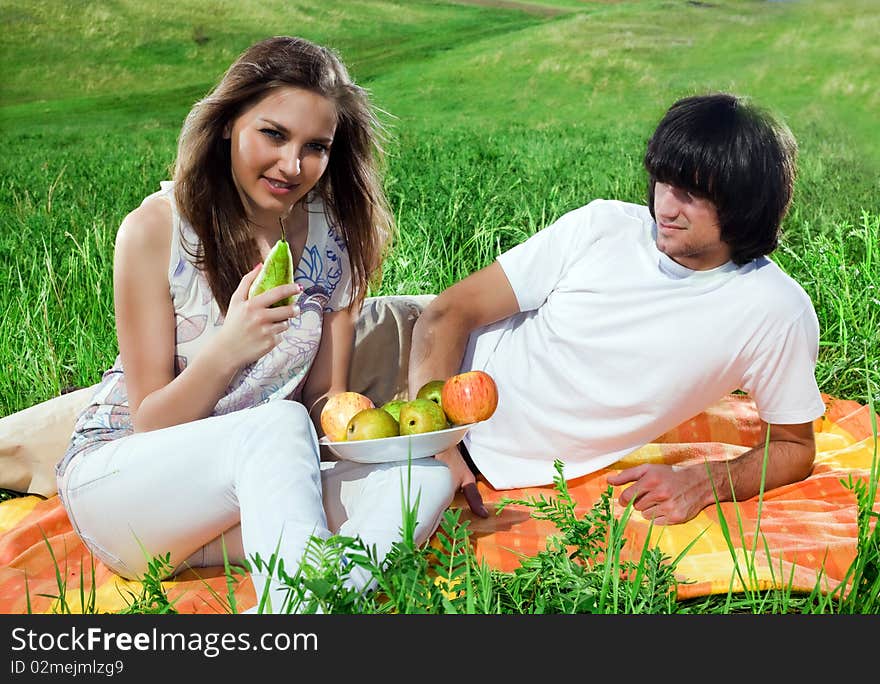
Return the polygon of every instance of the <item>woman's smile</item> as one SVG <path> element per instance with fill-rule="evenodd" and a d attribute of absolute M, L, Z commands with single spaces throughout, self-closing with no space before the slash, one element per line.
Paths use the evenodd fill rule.
<path fill-rule="evenodd" d="M 299 184 L 289 183 L 264 176 L 261 179 L 270 193 L 280 196 L 284 196 L 289 194 L 297 188 Z"/>

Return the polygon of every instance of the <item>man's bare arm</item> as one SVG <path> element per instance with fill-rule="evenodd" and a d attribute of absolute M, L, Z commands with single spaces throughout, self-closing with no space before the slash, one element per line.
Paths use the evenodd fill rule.
<path fill-rule="evenodd" d="M 625 506 L 634 499 L 634 507 L 657 524 L 675 524 L 685 522 L 716 501 L 746 500 L 759 494 L 763 483 L 764 491 L 802 480 L 810 474 L 816 455 L 812 422 L 792 425 L 769 424 L 769 442 L 762 442 L 734 459 L 677 466 L 645 464 L 626 469 L 608 477 L 607 482 L 614 486 L 633 483 L 620 494 L 619 502 Z"/>
<path fill-rule="evenodd" d="M 766 445 L 766 468 L 764 490 L 772 489 L 804 479 L 811 473 L 815 456 L 815 444 L 813 422 L 787 425 L 775 424 L 766 425 L 764 435 L 769 428 L 769 440 Z M 731 461 L 729 475 L 724 463 L 716 463 L 714 478 L 719 494 L 726 502 L 735 499 L 740 501 L 757 495 L 760 491 L 765 458 L 765 442 L 762 442 Z"/>
<path fill-rule="evenodd" d="M 519 309 L 515 295 L 500 265 L 495 262 L 446 289 L 426 307 L 414 326 L 409 367 L 408 384 L 411 398 L 427 381 L 445 379 L 459 372 L 469 335 L 474 330 L 517 313 Z M 488 512 L 477 489 L 474 477 L 456 445 L 435 456 L 445 463 L 450 471 L 457 488 L 461 488 L 471 510 L 480 517 L 488 517 Z"/>
<path fill-rule="evenodd" d="M 408 376 L 410 395 L 413 399 L 419 388 L 430 380 L 443 379 L 458 373 L 470 333 L 478 328 L 508 317 L 520 311 L 516 297 L 500 265 L 495 262 L 446 289 L 431 302 L 421 315 L 414 326 Z"/>

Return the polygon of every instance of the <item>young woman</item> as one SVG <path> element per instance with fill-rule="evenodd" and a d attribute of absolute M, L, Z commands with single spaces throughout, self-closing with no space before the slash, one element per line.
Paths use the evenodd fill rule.
<path fill-rule="evenodd" d="M 406 464 L 320 463 L 318 436 L 320 411 L 329 396 L 346 390 L 357 313 L 394 227 L 380 183 L 378 121 L 367 96 L 332 51 L 299 38 L 275 37 L 252 45 L 231 66 L 214 90 L 192 108 L 180 135 L 174 176 L 125 218 L 117 234 L 114 263 L 114 297 L 119 354 L 79 418 L 67 452 L 57 466 L 59 493 L 75 529 L 95 556 L 123 578 L 142 575 L 152 557 L 169 553 L 174 569 L 222 564 L 222 542 L 233 560 L 269 559 L 276 551 L 289 575 L 295 574 L 310 536 L 358 535 L 384 557 L 401 530 L 400 484 Z M 454 491 L 446 465 L 424 458 L 412 468 L 413 498 L 421 490 L 418 538 L 429 537 Z M 282 225 L 293 255 L 296 281 L 248 298 L 262 260 L 281 235 Z M 252 577 L 259 598 L 268 580 L 273 610 L 281 609 L 286 586 L 256 570 Z M 368 584 L 369 577 L 353 575 L 356 586 Z M 293 295 L 295 304 L 271 306 Z"/>

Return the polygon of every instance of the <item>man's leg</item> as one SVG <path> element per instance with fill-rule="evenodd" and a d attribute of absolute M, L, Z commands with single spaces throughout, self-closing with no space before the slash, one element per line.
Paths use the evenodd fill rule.
<path fill-rule="evenodd" d="M 426 295 L 373 297 L 365 300 L 356 324 L 356 338 L 349 379 L 349 390 L 367 395 L 378 407 L 390 400 L 408 398 L 408 368 L 413 326 L 421 313 L 435 295 Z"/>

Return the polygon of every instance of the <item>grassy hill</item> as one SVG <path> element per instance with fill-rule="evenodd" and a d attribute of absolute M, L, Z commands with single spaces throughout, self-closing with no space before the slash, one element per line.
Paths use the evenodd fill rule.
<path fill-rule="evenodd" d="M 119 220 L 167 177 L 180 124 L 193 102 L 206 93 L 241 49 L 268 34 L 297 34 L 338 49 L 357 80 L 370 89 L 394 137 L 389 149 L 388 187 L 401 232 L 379 293 L 435 292 L 552 221 L 564 211 L 601 196 L 641 201 L 645 189 L 640 154 L 654 124 L 674 98 L 704 90 L 730 90 L 750 96 L 784 116 L 800 142 L 801 156 L 797 194 L 777 260 L 805 285 L 816 303 L 823 333 L 819 375 L 823 390 L 863 400 L 878 377 L 880 309 L 875 245 L 880 234 L 880 144 L 875 129 L 880 103 L 875 64 L 880 63 L 880 13 L 874 0 L 849 1 L 845 13 L 831 0 L 790 2 L 649 0 L 642 2 L 579 2 L 575 0 L 507 2 L 179 0 L 162 6 L 130 0 L 68 3 L 0 0 L 0 15 L 4 28 L 0 109 L 0 258 L 7 266 L 0 275 L 0 415 L 56 394 L 64 385 L 94 383 L 115 355 L 111 286 L 112 243 Z"/>

